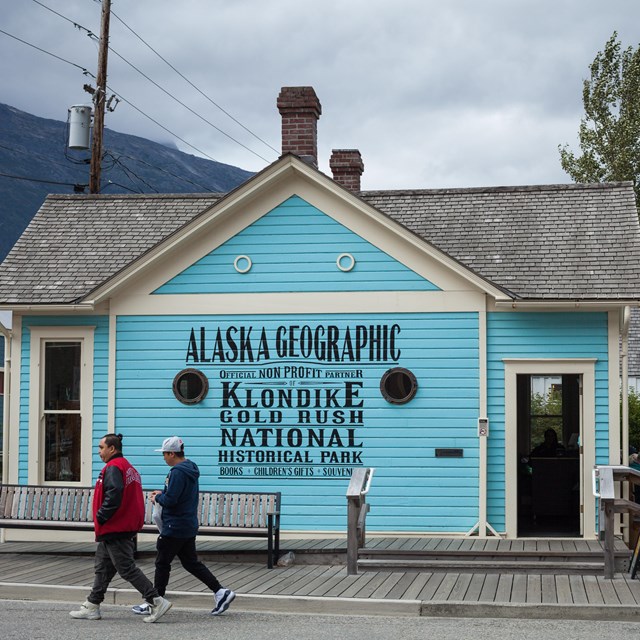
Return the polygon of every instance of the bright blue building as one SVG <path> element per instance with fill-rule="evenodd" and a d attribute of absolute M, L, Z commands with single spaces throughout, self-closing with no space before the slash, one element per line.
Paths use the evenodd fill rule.
<path fill-rule="evenodd" d="M 125 452 L 150 488 L 161 486 L 167 468 L 154 450 L 167 435 L 180 435 L 201 470 L 203 489 L 283 491 L 282 527 L 290 531 L 339 532 L 346 530 L 346 487 L 354 467 L 375 467 L 368 530 L 394 532 L 502 534 L 511 537 L 561 534 L 591 538 L 596 535 L 595 503 L 590 491 L 593 464 L 619 463 L 627 434 L 620 428 L 619 373 L 625 366 L 628 309 L 640 301 L 640 233 L 631 183 L 361 192 L 362 159 L 356 150 L 334 151 L 331 179 L 316 169 L 316 122 L 321 109 L 312 88 L 284 88 L 277 102 L 283 117 L 283 157 L 227 195 L 50 196 L 0 268 L 0 308 L 13 311 L 11 375 L 3 482 L 92 485 L 101 467 L 96 444 L 106 432 L 124 433 Z M 550 429 L 560 445 L 544 455 L 530 455 Z M 538 377 L 556 380 L 549 398 L 533 391 Z M 291 133 L 294 120 L 303 134 Z"/>
<path fill-rule="evenodd" d="M 5 383 L 4 379 L 5 375 L 5 336 L 0 332 L 0 451 L 3 451 L 3 437 L 4 429 L 3 431 L 4 417 L 4 395 Z M 0 459 L 0 473 L 2 473 L 3 461 Z"/>

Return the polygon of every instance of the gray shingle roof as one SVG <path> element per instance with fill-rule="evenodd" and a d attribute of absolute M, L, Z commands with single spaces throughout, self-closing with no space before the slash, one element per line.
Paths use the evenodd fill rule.
<path fill-rule="evenodd" d="M 473 189 L 382 191 L 360 192 L 361 198 L 486 279 L 522 299 L 573 300 L 640 299 L 640 231 L 631 182 L 602 185 L 562 185 Z M 0 304 L 47 304 L 76 302 L 220 199 L 222 194 L 171 195 L 50 196 L 0 267 Z"/>
<path fill-rule="evenodd" d="M 362 198 L 490 281 L 524 299 L 591 299 L 640 298 L 640 231 L 631 182 L 589 185 L 563 185 L 415 191 L 378 191 L 360 193 Z"/>
<path fill-rule="evenodd" d="M 80 299 L 197 215 L 220 199 L 221 194 L 193 195 L 154 195 L 131 195 L 80 196 L 50 195 L 0 266 L 0 302 L 5 304 L 16 303 L 34 303 L 38 304 L 71 303 Z"/>

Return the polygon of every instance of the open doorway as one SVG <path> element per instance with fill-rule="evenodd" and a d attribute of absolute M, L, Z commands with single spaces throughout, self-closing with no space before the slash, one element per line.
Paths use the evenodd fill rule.
<path fill-rule="evenodd" d="M 517 435 L 518 469 L 518 536 L 581 536 L 580 497 L 581 413 L 581 376 L 576 374 L 564 375 L 532 375 L 518 374 L 517 379 Z"/>

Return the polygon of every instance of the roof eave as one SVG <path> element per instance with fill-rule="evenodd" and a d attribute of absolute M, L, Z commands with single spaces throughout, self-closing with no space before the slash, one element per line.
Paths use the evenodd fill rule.
<path fill-rule="evenodd" d="M 169 252 L 178 244 L 198 233 L 209 223 L 212 217 L 224 216 L 225 212 L 237 206 L 238 201 L 256 196 L 267 185 L 276 183 L 297 172 L 313 183 L 332 192 L 352 205 L 369 215 L 373 214 L 378 222 L 411 243 L 427 251 L 431 257 L 464 278 L 486 294 L 499 301 L 510 302 L 517 297 L 484 278 L 386 214 L 335 182 L 331 178 L 292 154 L 285 154 L 278 160 L 248 180 L 210 207 L 204 210 L 189 222 L 132 262 L 119 272 L 82 298 L 82 302 L 96 305 L 112 296 L 121 286 L 140 273 L 152 262 Z"/>
<path fill-rule="evenodd" d="M 91 302 L 87 302 L 75 303 L 77 302 L 65 303 L 58 302 L 49 304 L 43 303 L 0 303 L 0 311 L 6 311 L 19 312 L 23 311 L 44 312 L 80 312 L 82 311 L 91 312 L 95 311 L 95 305 Z"/>
<path fill-rule="evenodd" d="M 507 301 L 503 300 L 496 300 L 495 304 L 496 308 L 526 309 L 545 308 L 561 308 L 574 309 L 578 308 L 595 309 L 599 308 L 604 309 L 618 308 L 629 306 L 636 307 L 640 306 L 640 299 L 613 299 L 600 299 L 596 300 L 584 299 L 577 299 L 551 300 L 547 299 L 529 300 L 523 299 Z"/>

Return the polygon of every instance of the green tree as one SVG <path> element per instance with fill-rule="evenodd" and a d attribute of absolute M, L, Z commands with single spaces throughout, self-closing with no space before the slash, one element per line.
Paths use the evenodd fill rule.
<path fill-rule="evenodd" d="M 544 438 L 544 432 L 549 428 L 553 428 L 556 432 L 559 443 L 563 441 L 562 395 L 561 391 L 551 387 L 546 394 L 534 393 L 531 396 L 531 404 L 530 408 L 531 422 L 531 445 L 537 445 L 543 442 Z"/>
<path fill-rule="evenodd" d="M 579 138 L 582 154 L 578 156 L 568 149 L 568 145 L 559 145 L 559 149 L 562 168 L 577 182 L 633 181 L 637 201 L 640 205 L 640 45 L 637 50 L 630 47 L 622 51 L 615 31 L 602 52 L 598 53 L 590 66 L 591 78 L 583 82 L 583 102 L 585 114 L 580 123 Z"/>
<path fill-rule="evenodd" d="M 632 389 L 629 392 L 628 400 L 629 408 L 629 444 L 639 450 L 640 450 L 640 395 Z"/>

